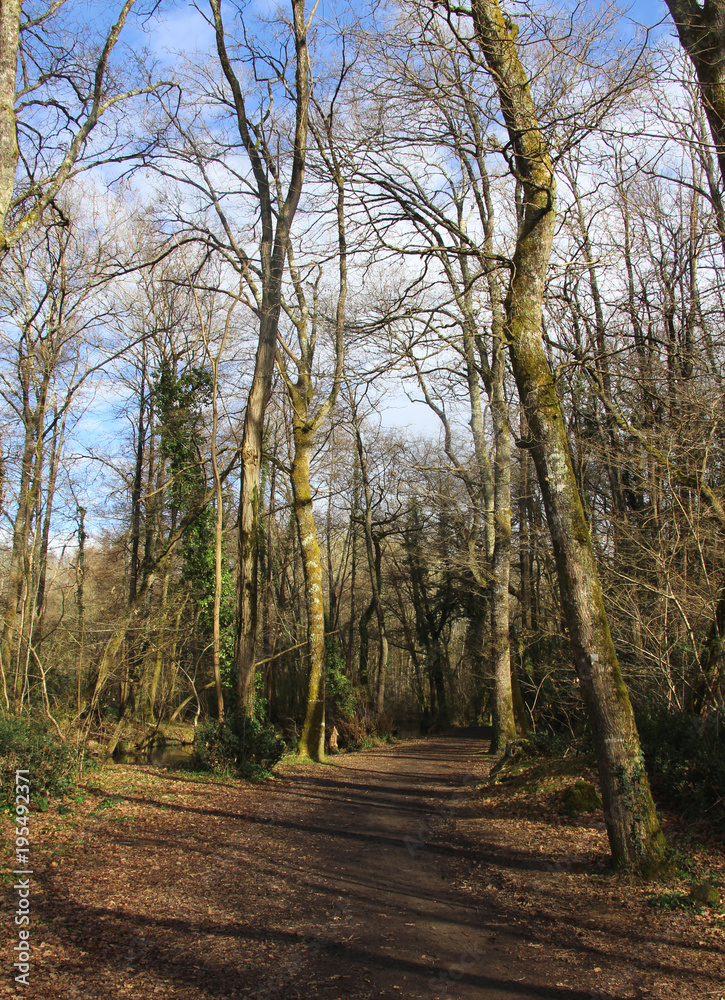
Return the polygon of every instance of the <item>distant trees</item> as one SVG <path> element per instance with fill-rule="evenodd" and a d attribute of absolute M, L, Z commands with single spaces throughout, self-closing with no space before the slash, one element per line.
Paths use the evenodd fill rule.
<path fill-rule="evenodd" d="M 93 221 L 83 216 L 78 205 L 67 202 L 45 212 L 42 225 L 19 240 L 4 258 L 0 313 L 2 317 L 2 368 L 0 372 L 0 393 L 14 424 L 6 439 L 10 444 L 4 463 L 6 517 L 12 502 L 15 511 L 10 518 L 10 555 L 3 597 L 2 634 L 0 655 L 5 703 L 22 708 L 29 696 L 29 670 L 38 662 L 42 639 L 41 622 L 46 611 L 51 531 L 57 484 L 62 475 L 67 433 L 80 414 L 82 392 L 105 358 L 99 343 L 107 306 L 97 289 L 104 284 L 102 244 L 85 243 Z"/>

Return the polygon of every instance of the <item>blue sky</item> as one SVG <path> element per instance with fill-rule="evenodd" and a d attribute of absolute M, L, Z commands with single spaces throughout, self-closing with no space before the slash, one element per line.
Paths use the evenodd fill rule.
<path fill-rule="evenodd" d="M 213 33 L 200 12 L 208 9 L 208 0 L 199 0 L 199 10 L 188 0 L 165 0 L 158 15 L 148 22 L 144 31 L 130 22 L 121 40 L 132 49 L 145 47 L 162 62 L 174 63 L 174 53 L 183 52 L 190 56 L 213 49 Z M 410 425 L 415 431 L 436 434 L 439 428 L 437 419 L 424 404 L 412 405 L 400 389 L 398 393 L 389 395 L 383 421 L 386 426 Z M 90 412 L 81 419 L 83 439 L 91 432 L 97 444 L 103 442 L 112 453 L 121 422 L 112 416 L 112 401 L 101 392 Z M 627 9 L 630 20 L 674 37 L 674 28 L 663 0 L 633 0 Z M 245 5 L 245 13 L 253 18 L 256 9 L 269 19 L 277 6 L 273 0 L 250 0 Z M 109 21 L 116 15 L 120 6 L 120 0 L 95 0 L 95 8 Z M 331 0 L 321 0 L 315 16 L 324 20 L 331 16 L 338 5 Z M 232 26 L 234 5 L 230 0 L 222 0 L 226 24 Z M 584 0 L 583 14 L 596 6 Z M 289 10 L 289 0 L 280 0 L 282 10 Z M 351 2 L 350 7 L 361 9 L 366 0 L 359 3 Z M 624 35 L 627 21 L 622 22 Z M 308 0 L 308 7 L 312 7 L 312 0 Z"/>
<path fill-rule="evenodd" d="M 204 22 L 200 13 L 189 0 L 170 0 L 162 4 L 160 13 L 149 25 L 153 31 L 145 36 L 145 43 L 157 57 L 178 51 L 190 53 L 207 49 L 213 42 L 213 32 Z M 623 9 L 628 9 L 629 14 L 634 21 L 651 28 L 663 21 L 665 30 L 673 30 L 664 0 L 631 0 L 630 4 L 622 3 Z M 269 18 L 277 5 L 267 0 L 253 0 L 245 5 L 245 12 L 252 20 L 256 11 Z M 336 5 L 322 0 L 317 7 L 316 18 L 324 21 L 332 15 Z M 231 25 L 233 4 L 221 5 L 226 22 Z M 200 0 L 199 6 L 202 11 L 206 10 L 205 0 Z M 587 6 L 596 6 L 585 0 L 583 10 L 585 14 Z M 285 10 L 289 5 L 283 1 L 280 5 Z M 364 5 L 352 3 L 353 9 Z M 307 6 L 312 8 L 312 1 Z"/>

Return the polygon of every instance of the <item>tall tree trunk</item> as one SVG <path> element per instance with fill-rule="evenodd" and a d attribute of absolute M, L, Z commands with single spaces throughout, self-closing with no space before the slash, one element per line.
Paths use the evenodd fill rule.
<path fill-rule="evenodd" d="M 362 662 L 363 648 L 363 638 L 362 625 L 365 620 L 365 637 L 367 641 L 367 624 L 374 612 L 378 629 L 378 663 L 375 677 L 374 704 L 376 714 L 381 714 L 384 709 L 385 676 L 388 660 L 388 641 L 386 636 L 384 614 L 381 600 L 382 590 L 381 546 L 380 539 L 373 534 L 372 511 L 372 496 L 366 455 L 364 449 L 358 415 L 353 403 L 353 418 L 360 473 L 365 504 L 363 522 L 366 550 L 371 586 L 371 602 L 361 621 L 361 684 L 363 672 Z M 364 652 L 366 661 L 364 673 L 367 681 L 367 647 Z"/>
<path fill-rule="evenodd" d="M 139 403 L 139 412 L 136 430 L 137 438 L 135 467 L 131 493 L 131 527 L 129 579 L 129 591 L 128 598 L 130 605 L 135 601 L 138 583 L 140 563 L 139 558 L 141 523 L 141 498 L 146 435 L 145 421 L 147 400 L 145 394 L 145 359 L 142 374 Z"/>
<path fill-rule="evenodd" d="M 494 729 L 492 745 L 497 752 L 503 750 L 507 742 L 515 738 L 516 732 L 512 686 L 510 636 L 509 592 L 511 550 L 511 440 L 504 391 L 504 340 L 495 340 L 493 349 L 494 353 L 492 395 L 492 409 L 495 437 L 495 467 L 494 471 L 495 493 L 495 537 L 491 607 L 492 664 L 494 683 Z"/>
<path fill-rule="evenodd" d="M 255 375 L 246 410 L 241 451 L 242 469 L 240 486 L 238 572 L 238 606 L 235 663 L 239 704 L 251 711 L 254 699 L 254 672 L 257 626 L 259 494 L 264 416 L 270 393 L 273 362 L 267 363 L 270 352 L 273 360 L 276 342 L 279 311 L 277 307 L 273 331 L 270 322 L 261 322 L 260 341 L 255 364 Z"/>
<path fill-rule="evenodd" d="M 37 617 L 40 621 L 44 613 L 46 593 L 48 558 L 50 531 L 58 470 L 64 442 L 66 416 L 67 410 L 62 415 L 56 411 L 54 420 L 49 462 L 48 480 L 45 492 L 46 499 L 43 520 L 42 534 L 40 539 L 38 569 L 38 583 L 35 604 Z"/>
<path fill-rule="evenodd" d="M 251 163 L 261 219 L 260 255 L 262 274 L 262 294 L 259 306 L 259 333 L 253 378 L 245 414 L 241 447 L 242 470 L 240 487 L 238 613 L 235 658 L 239 703 L 250 711 L 253 703 L 257 619 L 259 490 L 265 412 L 270 397 L 276 352 L 284 267 L 289 247 L 290 232 L 303 186 L 307 146 L 310 71 L 306 32 L 305 0 L 291 0 L 295 56 L 295 125 L 292 166 L 287 194 L 282 203 L 274 206 L 273 186 L 257 136 L 250 133 L 242 85 L 235 73 L 226 46 L 224 25 L 221 14 L 221 0 L 210 0 L 220 64 L 232 94 L 240 137 Z M 240 262 L 244 273 L 249 270 L 249 262 L 244 256 Z"/>
<path fill-rule="evenodd" d="M 295 320 L 299 353 L 295 361 L 298 376 L 295 382 L 291 378 L 282 352 L 278 351 L 277 362 L 291 403 L 294 444 L 292 479 L 294 507 L 302 556 L 307 610 L 307 642 L 309 658 L 309 678 L 306 714 L 299 751 L 321 762 L 325 753 L 325 670 L 326 664 L 325 619 L 322 563 L 313 514 L 310 481 L 310 461 L 316 432 L 327 418 L 335 404 L 341 386 L 344 360 L 345 310 L 347 291 L 347 252 L 345 232 L 345 190 L 332 133 L 332 111 L 324 123 L 324 134 L 312 129 L 319 150 L 337 191 L 336 203 L 339 281 L 334 330 L 335 359 L 332 386 L 315 413 L 310 413 L 314 397 L 313 366 L 317 334 L 322 318 L 318 312 L 318 300 L 315 286 L 312 315 L 309 310 L 302 277 L 295 264 L 291 245 L 288 250 L 289 269 L 296 296 L 298 310 Z"/>
<path fill-rule="evenodd" d="M 352 508 L 350 514 L 351 548 L 350 603 L 350 614 L 347 656 L 346 663 L 348 676 L 352 676 L 354 657 L 354 631 L 356 619 L 356 589 L 357 551 L 356 512 L 359 508 L 359 473 L 358 464 L 356 461 L 353 472 L 353 487 Z M 366 686 L 367 681 L 358 676 L 358 684 L 362 687 Z"/>
<path fill-rule="evenodd" d="M 77 666 L 77 713 L 80 718 L 83 707 L 82 700 L 84 661 L 85 633 L 85 610 L 84 595 L 85 573 L 85 543 L 87 536 L 85 532 L 85 521 L 86 509 L 79 505 L 77 507 L 78 539 L 78 549 L 75 572 L 76 578 L 76 604 L 78 655 Z"/>
<path fill-rule="evenodd" d="M 19 31 L 22 0 L 4 0 L 0 6 L 0 231 L 4 228 L 5 220 L 12 197 L 19 154 L 17 140 L 15 110 Z"/>
<path fill-rule="evenodd" d="M 221 643 L 220 622 L 223 570 L 223 503 L 222 482 L 219 468 L 217 450 L 218 414 L 218 358 L 212 361 L 213 384 L 212 401 L 211 459 L 214 483 L 215 499 L 215 582 L 213 612 L 213 664 L 218 720 L 222 720 L 224 716 L 224 704 L 220 660 L 220 647 Z"/>
<path fill-rule="evenodd" d="M 615 865 L 647 872 L 662 863 L 665 846 L 648 783 L 631 705 L 611 638 L 589 532 L 575 479 L 563 414 L 542 341 L 542 315 L 545 277 L 555 229 L 555 181 L 549 154 L 539 127 L 526 75 L 497 0 L 471 0 L 476 33 L 498 93 L 515 158 L 517 174 L 523 184 L 523 217 L 514 255 L 512 279 L 506 301 L 506 332 L 514 374 L 532 437 L 530 443 L 548 519 L 556 560 L 560 590 L 576 666 L 595 739 L 608 835 Z"/>
<path fill-rule="evenodd" d="M 156 648 L 155 663 L 150 682 L 148 694 L 148 703 L 150 718 L 155 722 L 161 719 L 161 713 L 156 714 L 156 703 L 159 684 L 163 671 L 166 623 L 166 609 L 170 577 L 168 564 L 165 569 L 163 578 L 158 612 L 160 624 L 156 639 Z"/>
<path fill-rule="evenodd" d="M 31 559 L 29 549 L 33 520 L 37 512 L 38 496 L 42 483 L 42 472 L 44 461 L 44 428 L 49 379 L 46 372 L 38 389 L 36 407 L 31 407 L 30 396 L 31 374 L 30 360 L 26 359 L 19 366 L 22 384 L 23 408 L 24 444 L 16 515 L 13 527 L 13 537 L 5 600 L 2 638 L 0 642 L 0 654 L 5 672 L 10 672 L 15 646 L 16 635 L 27 590 L 31 582 Z M 16 675 L 19 661 L 16 660 Z"/>
<path fill-rule="evenodd" d="M 531 554 L 531 526 L 529 522 L 529 503 L 530 481 L 528 449 L 519 449 L 518 517 L 519 521 L 518 544 L 520 589 L 521 628 L 524 639 L 528 629 L 531 625 L 533 597 L 533 578 Z M 521 412 L 520 423 L 520 434 L 522 439 L 528 439 L 528 430 L 524 416 Z"/>
<path fill-rule="evenodd" d="M 369 686 L 369 625 L 375 611 L 375 600 L 374 595 L 360 617 L 358 625 L 359 640 L 358 661 L 358 682 L 361 688 L 367 691 Z"/>
<path fill-rule="evenodd" d="M 299 752 L 321 762 L 325 754 L 325 697 L 324 684 L 325 662 L 325 619 L 323 597 L 323 580 L 321 556 L 314 522 L 310 481 L 310 461 L 313 444 L 313 432 L 295 417 L 294 437 L 295 449 L 291 476 L 294 506 L 302 557 L 307 607 L 309 672 L 307 710 L 299 745 Z"/>

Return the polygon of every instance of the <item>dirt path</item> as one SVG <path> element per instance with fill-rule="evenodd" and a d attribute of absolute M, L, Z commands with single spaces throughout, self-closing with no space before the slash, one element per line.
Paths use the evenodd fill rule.
<path fill-rule="evenodd" d="M 472 796 L 490 767 L 481 738 L 466 734 L 406 741 L 390 748 L 338 757 L 327 767 L 291 768 L 282 779 L 257 787 L 182 780 L 177 775 L 136 769 L 133 779 L 104 772 L 90 787 L 84 814 L 58 818 L 54 855 L 35 853 L 32 985 L 23 994 L 41 1000 L 60 998 L 253 998 L 301 1000 L 386 997 L 509 1000 L 638 997 L 725 1000 L 725 950 L 722 933 L 684 913 L 661 913 L 646 905 L 646 887 L 624 886 L 601 869 L 607 846 L 601 825 L 566 827 L 546 817 L 501 815 Z M 9 959 L 1 995 L 13 993 Z M 10 927 L 6 906 L 3 930 Z"/>

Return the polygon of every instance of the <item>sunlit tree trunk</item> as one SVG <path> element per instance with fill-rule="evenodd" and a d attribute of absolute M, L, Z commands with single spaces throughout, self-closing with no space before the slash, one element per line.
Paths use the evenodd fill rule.
<path fill-rule="evenodd" d="M 310 312 L 304 281 L 296 265 L 292 248 L 288 250 L 289 269 L 296 300 L 296 310 L 285 303 L 285 311 L 295 326 L 299 351 L 296 357 L 287 345 L 277 353 L 277 363 L 291 404 L 294 442 L 294 454 L 291 473 L 295 514 L 302 556 L 307 610 L 307 645 L 309 661 L 309 675 L 306 711 L 298 752 L 322 761 L 325 751 L 324 684 L 326 660 L 323 578 L 321 555 L 314 522 L 310 481 L 310 461 L 316 432 L 328 417 L 337 399 L 341 386 L 344 358 L 345 310 L 347 291 L 347 248 L 345 230 L 345 188 L 333 135 L 332 103 L 328 114 L 324 114 L 318 127 L 309 125 L 336 195 L 336 213 L 339 281 L 334 324 L 334 367 L 330 390 L 317 408 L 313 408 L 314 389 L 313 366 L 319 330 L 325 320 L 319 308 L 317 283 L 312 288 L 312 308 Z M 287 366 L 292 357 L 297 370 L 297 379 L 291 377 Z"/>
<path fill-rule="evenodd" d="M 9 208 L 13 192 L 18 156 L 15 113 L 16 79 L 20 17 L 23 0 L 4 0 L 0 6 L 0 231 L 4 226 L 5 218 Z"/>
<path fill-rule="evenodd" d="M 545 276 L 555 229 L 555 179 L 547 147 L 540 131 L 524 68 L 519 60 L 512 32 L 507 26 L 497 0 L 471 0 L 475 29 L 496 88 L 514 153 L 517 173 L 523 184 L 523 217 L 513 261 L 513 274 L 506 302 L 506 332 L 514 373 L 531 434 L 530 445 L 540 483 L 555 554 L 560 590 L 576 666 L 595 739 L 608 834 L 615 864 L 647 871 L 662 863 L 665 846 L 646 775 L 631 705 L 611 638 L 589 532 L 576 483 L 562 411 L 542 341 L 542 314 Z"/>
<path fill-rule="evenodd" d="M 325 753 L 325 702 L 324 679 L 325 657 L 325 620 L 323 594 L 323 579 L 321 557 L 314 521 L 310 480 L 310 460 L 313 444 L 313 431 L 300 420 L 295 419 L 294 426 L 295 451 L 291 477 L 295 512 L 302 556 L 307 610 L 309 670 L 306 716 L 299 744 L 299 752 L 322 761 Z"/>
<path fill-rule="evenodd" d="M 509 592 L 511 553 L 511 439 L 504 393 L 504 345 L 502 340 L 495 339 L 493 348 L 491 404 L 495 438 L 494 499 L 495 535 L 491 605 L 491 635 L 494 688 L 494 723 L 493 746 L 501 751 L 507 742 L 516 737 L 516 730 L 512 687 L 510 635 Z"/>
<path fill-rule="evenodd" d="M 238 612 L 235 657 L 239 702 L 250 710 L 254 697 L 254 672 L 257 623 L 259 494 L 265 413 L 270 396 L 275 359 L 282 294 L 282 284 L 291 228 L 303 186 L 306 159 L 310 78 L 305 0 L 291 0 L 295 55 L 295 122 L 292 169 L 286 195 L 275 208 L 274 201 L 275 175 L 270 176 L 265 156 L 270 150 L 260 148 L 258 136 L 250 132 L 243 89 L 227 50 L 220 0 L 210 0 L 220 65 L 231 90 L 240 136 L 252 166 L 261 222 L 260 252 L 262 277 L 262 291 L 259 306 L 259 335 L 252 383 L 246 407 L 241 448 L 241 473 L 239 527 Z M 248 270 L 249 262 L 245 257 L 240 261 L 244 270 Z"/>

